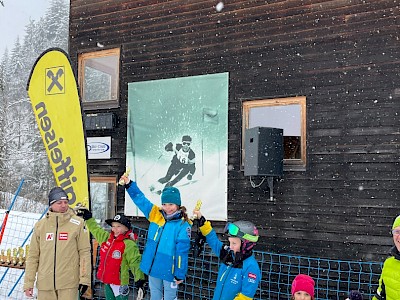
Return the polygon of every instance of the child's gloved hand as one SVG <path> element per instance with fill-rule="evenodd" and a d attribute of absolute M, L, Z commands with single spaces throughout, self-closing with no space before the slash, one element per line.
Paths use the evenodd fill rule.
<path fill-rule="evenodd" d="M 140 300 L 144 299 L 144 298 L 146 294 L 146 288 L 145 288 L 147 283 L 146 280 L 142 279 L 140 279 L 135 283 L 135 287 L 137 290 L 137 296 L 136 300 Z"/>
<path fill-rule="evenodd" d="M 85 220 L 90 220 L 88 219 L 92 218 L 92 214 L 88 209 L 84 208 L 79 208 L 77 212 L 77 215 L 81 217 Z"/>

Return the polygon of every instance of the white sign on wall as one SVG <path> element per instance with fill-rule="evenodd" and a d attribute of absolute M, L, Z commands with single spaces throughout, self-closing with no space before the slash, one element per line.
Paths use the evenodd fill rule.
<path fill-rule="evenodd" d="M 111 136 L 106 136 L 108 137 L 88 137 L 87 139 L 88 159 L 110 159 L 111 155 Z"/>

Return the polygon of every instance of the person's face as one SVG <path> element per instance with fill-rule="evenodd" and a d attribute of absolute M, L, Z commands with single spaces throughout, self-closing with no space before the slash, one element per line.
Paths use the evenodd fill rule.
<path fill-rule="evenodd" d="M 399 252 L 400 252 L 400 226 L 397 227 L 392 230 L 394 244 Z"/>
<path fill-rule="evenodd" d="M 117 237 L 121 234 L 123 234 L 127 232 L 128 230 L 128 228 L 124 225 L 118 222 L 112 222 L 111 225 L 112 223 L 111 229 L 114 234 L 115 237 Z"/>
<path fill-rule="evenodd" d="M 236 237 L 229 237 L 228 239 L 230 244 L 230 246 L 229 244 L 231 250 L 235 253 L 236 253 L 240 252 L 241 246 L 241 242 L 240 238 Z"/>
<path fill-rule="evenodd" d="M 299 291 L 294 294 L 294 300 L 312 300 L 311 295 L 306 292 L 302 291 Z"/>
<path fill-rule="evenodd" d="M 68 200 L 58 200 L 51 205 L 51 210 L 54 212 L 59 213 L 63 213 L 67 211 L 69 207 L 68 202 L 69 204 Z"/>
<path fill-rule="evenodd" d="M 187 152 L 188 150 L 189 152 L 191 142 L 185 141 L 183 141 L 182 144 L 183 151 Z"/>
<path fill-rule="evenodd" d="M 162 204 L 162 208 L 164 212 L 168 215 L 175 213 L 179 208 L 179 206 L 175 204 L 169 203 L 164 203 L 166 204 Z"/>

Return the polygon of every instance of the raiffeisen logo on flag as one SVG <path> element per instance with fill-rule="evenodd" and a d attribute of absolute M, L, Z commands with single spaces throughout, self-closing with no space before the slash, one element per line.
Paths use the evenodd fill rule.
<path fill-rule="evenodd" d="M 64 66 L 60 66 L 62 67 L 54 67 L 46 69 L 45 71 L 46 77 L 45 75 L 46 81 L 45 86 L 47 87 L 46 90 L 46 94 L 49 95 L 53 95 L 63 93 L 64 95 L 65 91 L 65 70 Z"/>
<path fill-rule="evenodd" d="M 28 92 L 35 116 L 57 185 L 63 188 L 68 195 L 70 205 L 74 207 L 79 203 L 89 208 L 89 189 L 87 169 L 87 161 L 86 142 L 84 134 L 81 107 L 76 80 L 67 54 L 62 49 L 49 49 L 40 56 L 34 65 L 28 83 Z"/>

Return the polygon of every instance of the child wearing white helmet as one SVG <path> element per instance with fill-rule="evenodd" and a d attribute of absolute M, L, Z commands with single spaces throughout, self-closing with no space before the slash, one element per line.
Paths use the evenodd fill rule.
<path fill-rule="evenodd" d="M 199 220 L 200 231 L 206 238 L 207 242 L 213 251 L 221 260 L 218 274 L 216 287 L 214 291 L 213 300 L 253 299 L 257 291 L 261 278 L 261 271 L 252 251 L 258 240 L 259 236 L 258 231 L 254 224 L 248 221 L 239 221 L 231 223 L 227 223 L 225 230 L 229 237 L 229 246 L 224 244 L 219 240 L 215 231 L 212 227 L 210 222 L 206 220 L 199 210 L 194 210 L 194 214 Z"/>

